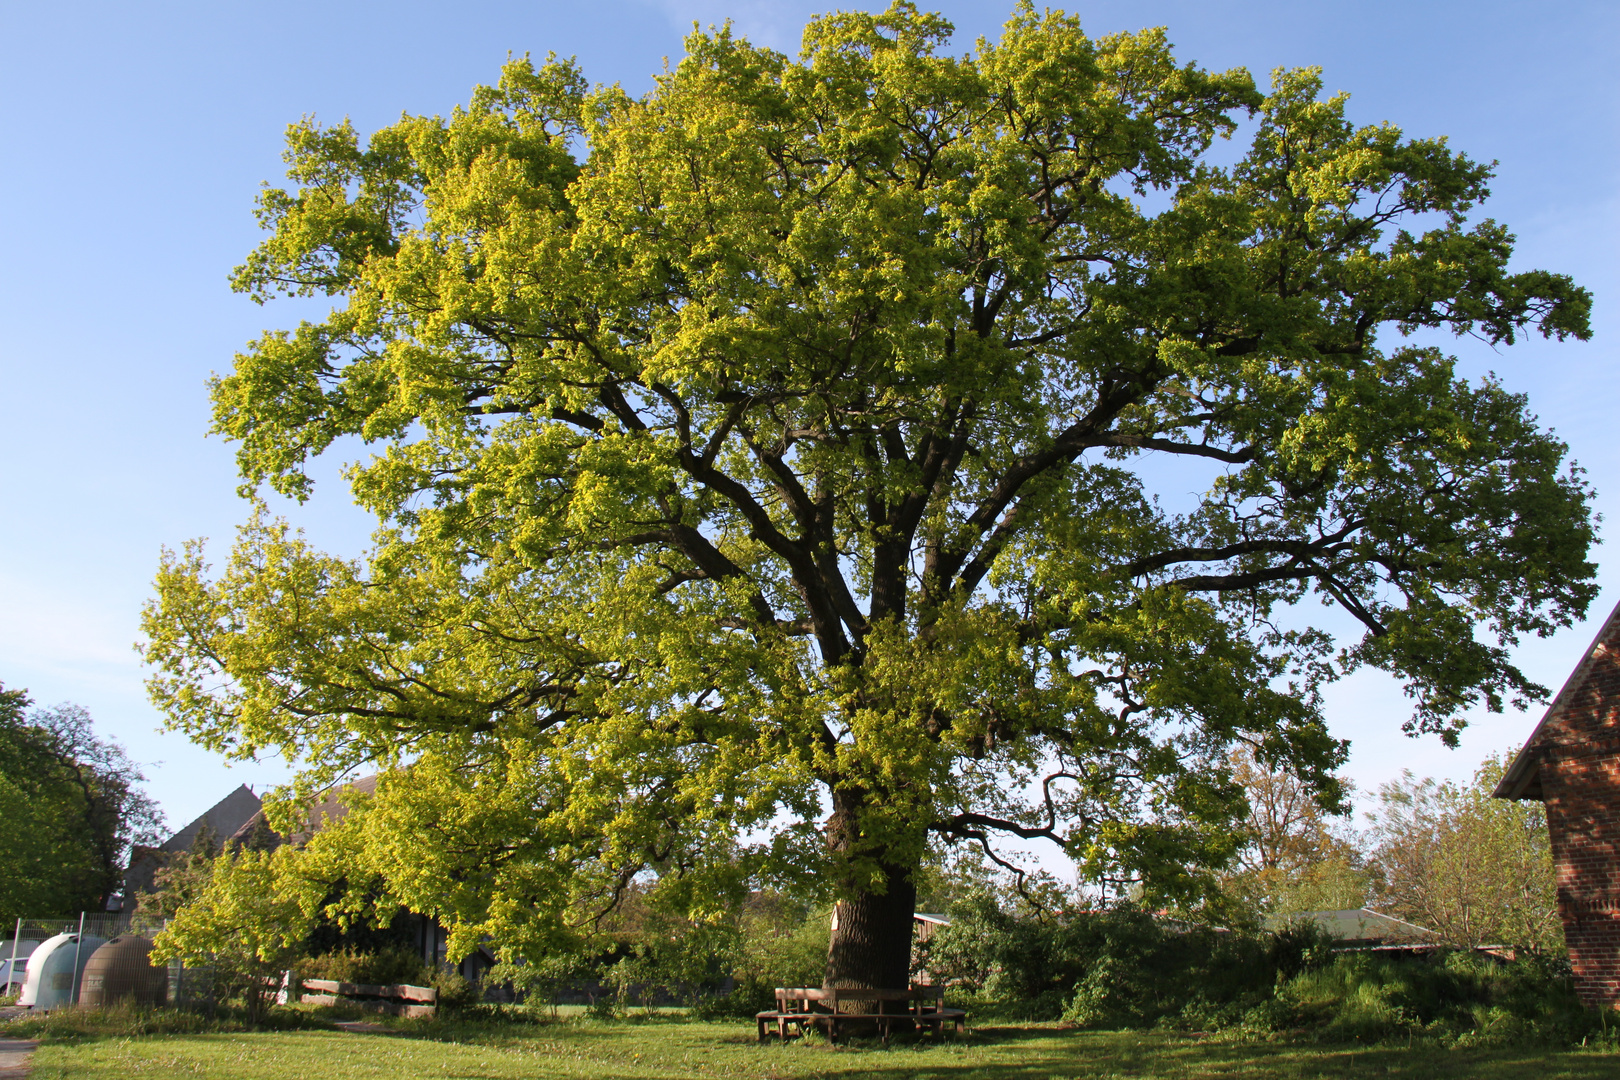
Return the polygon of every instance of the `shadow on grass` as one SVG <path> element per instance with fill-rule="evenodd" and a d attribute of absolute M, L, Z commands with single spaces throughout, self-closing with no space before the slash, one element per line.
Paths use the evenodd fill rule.
<path fill-rule="evenodd" d="M 364 1019 L 379 1026 L 341 1038 L 358 1040 L 383 1037 L 513 1051 L 527 1061 L 549 1057 L 588 1060 L 591 1080 L 644 1080 L 648 1076 L 758 1076 L 773 1080 L 844 1076 L 875 1080 L 1031 1080 L 1098 1076 L 1132 1080 L 1154 1077 L 1241 1077 L 1245 1080 L 1304 1080 L 1316 1077 L 1501 1080 L 1604 1080 L 1620 1074 L 1620 1053 L 1525 1047 L 1451 1049 L 1433 1045 L 1328 1045 L 1297 1041 L 1249 1043 L 1166 1032 L 1094 1032 L 1031 1024 L 993 1023 L 971 1029 L 965 1037 L 896 1035 L 887 1048 L 876 1038 L 855 1038 L 836 1047 L 800 1041 L 757 1044 L 751 1025 L 655 1015 L 630 1019 L 554 1018 L 524 1009 L 491 1010 L 429 1020 L 399 1020 L 343 1009 L 283 1009 L 273 1011 L 257 1032 L 270 1036 L 334 1031 L 335 1019 Z M 71 1046 L 151 1037 L 172 1047 L 168 1037 L 205 1043 L 251 1031 L 238 1016 L 209 1018 L 175 1010 L 63 1010 L 6 1024 L 0 1035 Z M 445 1059 L 443 1076 L 488 1077 L 494 1072 L 459 1072 L 460 1063 Z"/>

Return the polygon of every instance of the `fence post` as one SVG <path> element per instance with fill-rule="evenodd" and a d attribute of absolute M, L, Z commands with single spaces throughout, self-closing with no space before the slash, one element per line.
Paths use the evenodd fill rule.
<path fill-rule="evenodd" d="M 78 1005 L 80 996 L 79 973 L 79 962 L 82 949 L 82 939 L 84 934 L 85 912 L 81 911 L 78 934 L 75 945 L 75 959 L 72 980 L 72 1001 L 74 1005 Z"/>
<path fill-rule="evenodd" d="M 79 1004 L 79 950 L 84 949 L 84 912 L 79 912 L 79 936 L 73 942 L 73 1004 Z"/>
<path fill-rule="evenodd" d="M 16 971 L 15 964 L 22 926 L 22 918 L 18 917 L 16 925 L 10 961 L 8 966 L 7 987 L 16 979 Z"/>

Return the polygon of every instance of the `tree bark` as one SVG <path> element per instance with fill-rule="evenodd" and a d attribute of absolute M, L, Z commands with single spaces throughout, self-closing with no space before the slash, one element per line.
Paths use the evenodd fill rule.
<path fill-rule="evenodd" d="M 905 989 L 909 986 L 913 921 L 916 892 L 910 868 L 884 866 L 889 888 L 881 895 L 866 890 L 837 902 L 834 910 L 825 980 L 826 988 Z"/>
<path fill-rule="evenodd" d="M 828 988 L 906 989 L 910 982 L 911 950 L 916 890 L 912 866 L 896 865 L 877 854 L 886 888 L 880 893 L 869 887 L 850 887 L 834 906 L 824 986 Z M 857 796 L 842 794 L 835 798 L 835 811 L 829 824 L 829 838 L 836 850 L 846 855 L 871 843 L 853 834 Z"/>

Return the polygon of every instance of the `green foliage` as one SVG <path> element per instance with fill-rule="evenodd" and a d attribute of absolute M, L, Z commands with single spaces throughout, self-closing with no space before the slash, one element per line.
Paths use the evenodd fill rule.
<path fill-rule="evenodd" d="M 1229 756 L 1234 781 L 1242 786 L 1249 806 L 1243 824 L 1245 843 L 1239 849 L 1234 867 L 1223 877 L 1222 889 L 1235 904 L 1222 914 L 1252 927 L 1271 914 L 1359 908 L 1367 904 L 1373 876 L 1360 845 L 1361 837 L 1344 825 L 1334 826 L 1332 815 L 1349 813 L 1348 797 L 1354 786 L 1345 778 L 1335 777 L 1335 787 L 1316 792 L 1287 770 L 1261 762 L 1250 748 L 1240 747 Z"/>
<path fill-rule="evenodd" d="M 825 972 L 830 934 L 830 910 L 826 907 L 795 903 L 777 894 L 762 894 L 752 898 L 739 914 L 734 949 L 722 962 L 735 983 L 728 995 L 708 998 L 697 1003 L 697 1014 L 709 1017 L 730 1016 L 750 1019 L 757 1011 L 773 1008 L 775 987 L 822 985 Z"/>
<path fill-rule="evenodd" d="M 280 1010 L 255 1016 L 223 1004 L 207 1014 L 170 1007 L 137 1006 L 126 1001 L 99 1008 L 51 1010 L 43 1014 L 33 1012 L 0 1025 L 0 1035 L 6 1038 L 35 1039 L 45 1043 L 91 1040 L 142 1040 L 153 1037 L 160 1043 L 174 1036 L 216 1036 L 220 1034 L 268 1030 L 296 1031 L 327 1028 L 328 1024 L 301 1010 Z"/>
<path fill-rule="evenodd" d="M 1371 857 L 1378 869 L 1379 908 L 1427 927 L 1458 946 L 1505 945 L 1549 955 L 1563 954 L 1564 944 L 1556 897 L 1556 880 L 1543 803 L 1494 799 L 1491 795 L 1511 759 L 1511 754 L 1487 758 L 1468 785 L 1418 780 L 1409 772 L 1379 789 L 1379 808 L 1373 820 Z"/>
<path fill-rule="evenodd" d="M 1313 923 L 1297 923 L 1274 935 L 1218 931 L 1123 906 L 1111 910 L 1060 913 L 1041 919 L 1005 913 L 987 893 L 953 912 L 953 923 L 937 932 L 922 958 L 934 978 L 954 987 L 979 1016 L 1064 1020 L 1088 1029 L 1163 1028 L 1224 1033 L 1225 1038 L 1283 1037 L 1332 1043 L 1420 1038 L 1455 1046 L 1531 1043 L 1560 1046 L 1615 1039 L 1603 1017 L 1579 1004 L 1566 962 L 1531 954 L 1511 962 L 1462 950 L 1399 959 L 1376 953 L 1343 952 Z"/>
<path fill-rule="evenodd" d="M 901 1 L 882 13 L 834 13 L 811 22 L 799 60 L 716 31 L 689 36 L 686 55 L 641 99 L 588 83 L 572 62 L 514 60 L 464 107 L 371 132 L 300 122 L 288 131 L 289 186 L 261 194 L 265 239 L 233 279 L 251 297 L 326 296 L 330 316 L 261 336 L 213 386 L 214 431 L 236 442 L 243 490 L 311 496 L 310 458 L 365 443 L 346 473 L 354 499 L 377 519 L 374 548 L 357 561 L 325 556 L 258 502 L 227 560 L 212 569 L 199 542 L 165 556 L 143 626 L 152 695 L 173 726 L 218 751 L 309 761 L 303 795 L 366 761 L 385 769 L 374 798 L 324 844 L 360 894 L 439 918 L 458 957 L 490 939 L 514 962 L 576 951 L 640 874 L 697 925 L 714 918 L 749 882 L 864 893 L 919 865 L 931 838 L 1052 840 L 1096 880 L 1146 880 L 1151 897 L 1195 903 L 1239 846 L 1243 801 L 1225 757 L 1237 741 L 1330 796 L 1345 752 L 1319 716 L 1321 685 L 1363 664 L 1395 674 L 1416 702 L 1409 727 L 1452 739 L 1464 713 L 1542 694 L 1509 658 L 1514 640 L 1569 625 L 1593 598 L 1591 491 L 1516 394 L 1458 378 L 1452 357 L 1392 338 L 1420 326 L 1510 343 L 1523 333 L 1587 337 L 1590 295 L 1560 274 L 1510 271 L 1511 235 L 1475 211 L 1491 171 L 1437 139 L 1353 124 L 1314 70 L 1278 71 L 1264 93 L 1246 71 L 1210 72 L 1174 57 L 1163 30 L 1089 38 L 1073 16 L 1020 3 L 999 38 L 951 56 L 949 23 Z M 1277 613 L 1313 596 L 1356 617 L 1363 635 L 1337 644 L 1321 629 L 1278 630 Z M 1191 506 L 1156 498 L 1161 459 L 1209 469 Z M 1237 154 L 1211 149 L 1248 117 L 1254 136 Z"/>
<path fill-rule="evenodd" d="M 1567 1045 L 1597 1040 L 1615 1044 L 1619 1029 L 1576 999 L 1567 965 L 1532 957 L 1508 963 L 1462 950 L 1424 958 L 1390 959 L 1373 954 L 1341 954 L 1333 962 L 1305 972 L 1279 985 L 1275 998 L 1256 1007 L 1243 1019 L 1242 1030 L 1253 1032 L 1284 1032 L 1330 1042 L 1430 1039 L 1457 1046 L 1533 1043 Z"/>
<path fill-rule="evenodd" d="M 250 850 L 226 851 L 211 861 L 208 879 L 198 895 L 176 910 L 169 924 L 155 937 L 152 955 L 155 961 L 179 960 L 208 971 L 220 998 L 240 998 L 251 1021 L 263 1016 L 280 974 L 300 955 L 312 925 L 321 893 L 289 868 L 296 853 L 289 847 L 270 852 Z"/>
<path fill-rule="evenodd" d="M 935 980 L 970 992 L 979 1007 L 1021 1019 L 1061 1019 L 1090 1028 L 1145 1027 L 1186 1014 L 1198 1017 L 1195 1026 L 1207 1026 L 1222 1017 L 1233 1019 L 1268 995 L 1279 971 L 1300 965 L 1309 949 L 1294 937 L 1272 938 L 1229 932 L 1162 918 L 1131 906 L 1056 914 L 1043 920 L 1004 913 L 988 897 L 954 913 L 952 924 L 937 931 L 919 961 Z"/>
<path fill-rule="evenodd" d="M 427 984 L 436 991 L 436 1002 L 439 1011 L 447 1015 L 459 1013 L 477 1004 L 481 999 L 480 989 L 457 971 L 445 969 L 430 971 Z"/>
<path fill-rule="evenodd" d="M 75 705 L 29 710 L 25 691 L 0 689 L 0 866 L 0 923 L 20 917 L 64 915 L 80 911 L 102 912 L 109 897 L 119 890 L 131 843 L 154 843 L 163 819 L 155 804 L 138 787 L 145 779 L 116 743 L 96 737 L 89 714 Z"/>
<path fill-rule="evenodd" d="M 138 895 L 136 909 L 138 914 L 154 922 L 163 923 L 174 918 L 180 910 L 202 896 L 213 877 L 215 859 L 221 852 L 220 841 L 213 829 L 204 823 L 185 852 L 170 853 L 153 875 L 153 890 Z"/>
<path fill-rule="evenodd" d="M 398 947 L 369 953 L 350 948 L 298 959 L 292 968 L 299 979 L 324 979 L 369 984 L 396 984 L 429 985 L 434 974 L 414 951 Z"/>

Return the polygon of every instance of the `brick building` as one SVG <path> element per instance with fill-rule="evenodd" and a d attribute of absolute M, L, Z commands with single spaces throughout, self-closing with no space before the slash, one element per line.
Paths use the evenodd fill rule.
<path fill-rule="evenodd" d="M 1493 794 L 1506 799 L 1537 799 L 1545 804 L 1557 880 L 1557 899 L 1578 993 L 1586 1005 L 1620 1007 L 1620 609 L 1612 612 Z"/>

